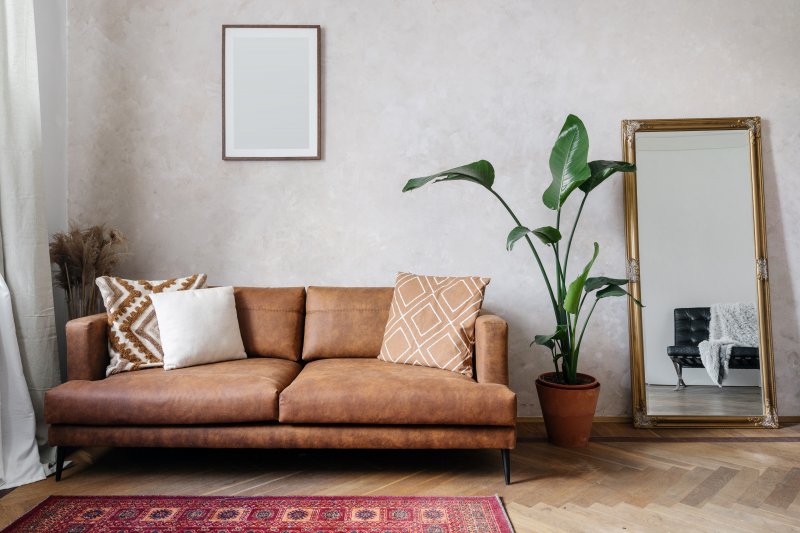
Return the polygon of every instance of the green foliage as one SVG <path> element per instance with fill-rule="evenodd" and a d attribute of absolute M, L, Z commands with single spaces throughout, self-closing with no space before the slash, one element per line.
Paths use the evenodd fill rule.
<path fill-rule="evenodd" d="M 586 193 L 590 192 L 613 174 L 617 172 L 633 172 L 635 169 L 635 165 L 630 163 L 614 161 L 597 160 L 588 163 L 590 170 L 590 177 L 579 185 L 580 190 Z"/>
<path fill-rule="evenodd" d="M 545 190 L 542 198 L 545 205 L 552 210 L 559 210 L 572 192 L 576 188 L 592 176 L 587 161 L 589 144 L 587 131 L 579 118 L 573 115 L 569 115 L 559 135 L 551 152 L 549 163 L 552 179 L 551 185 Z"/>
<path fill-rule="evenodd" d="M 487 188 L 491 188 L 494 182 L 494 167 L 487 161 L 481 160 L 463 166 L 451 169 L 429 176 L 410 179 L 403 188 L 403 192 L 407 192 L 423 186 L 431 182 L 462 180 L 474 182 Z"/>
<path fill-rule="evenodd" d="M 588 293 L 589 292 L 593 291 L 605 286 L 610 285 L 620 286 L 628 283 L 628 279 L 624 278 L 593 277 L 591 277 L 586 280 L 585 289 Z"/>
<path fill-rule="evenodd" d="M 579 276 L 571 283 L 564 299 L 563 307 L 569 314 L 576 314 L 579 309 L 579 305 L 586 281 L 589 273 L 599 253 L 599 245 L 595 241 L 593 256 Z"/>
<path fill-rule="evenodd" d="M 534 235 L 543 243 L 547 245 L 555 244 L 561 240 L 561 233 L 555 228 L 551 226 L 547 226 L 531 230 L 523 226 L 518 226 L 512 229 L 507 238 L 507 249 L 511 251 L 515 243 L 530 233 Z"/>
<path fill-rule="evenodd" d="M 567 334 L 567 328 L 562 325 L 558 325 L 555 333 L 548 335 L 536 335 L 531 345 L 535 344 L 545 346 L 554 350 L 556 341 L 562 341 L 566 340 Z"/>
<path fill-rule="evenodd" d="M 638 306 L 644 307 L 642 303 L 638 299 L 634 297 L 626 290 L 619 286 L 615 285 L 609 285 L 602 289 L 597 292 L 597 299 L 605 298 L 610 297 L 629 296 Z"/>
<path fill-rule="evenodd" d="M 514 221 L 515 226 L 507 236 L 506 247 L 510 251 L 519 240 L 526 241 L 538 266 L 547 289 L 556 324 L 555 332 L 548 335 L 536 335 L 532 343 L 549 349 L 556 372 L 564 383 L 577 384 L 577 368 L 584 332 L 599 301 L 611 297 L 630 296 L 637 305 L 642 304 L 622 287 L 628 283 L 626 278 L 589 277 L 591 270 L 599 254 L 599 245 L 595 241 L 593 255 L 581 272 L 567 288 L 566 279 L 572 241 L 585 201 L 593 190 L 613 175 L 620 172 L 635 172 L 635 164 L 618 161 L 588 161 L 589 140 L 585 126 L 578 117 L 569 114 L 554 144 L 549 161 L 552 181 L 542 196 L 543 205 L 557 213 L 555 226 L 545 226 L 532 230 L 522 224 L 503 198 L 493 188 L 495 175 L 493 166 L 487 161 L 482 160 L 432 175 L 408 180 L 402 192 L 412 191 L 429 183 L 460 180 L 473 182 L 484 187 L 502 204 Z M 584 194 L 574 219 L 565 248 L 560 248 L 563 241 L 561 226 L 562 208 L 570 196 L 577 189 Z M 531 235 L 549 248 L 553 255 L 554 276 L 549 275 Z M 581 316 L 588 301 L 591 305 L 585 317 Z"/>

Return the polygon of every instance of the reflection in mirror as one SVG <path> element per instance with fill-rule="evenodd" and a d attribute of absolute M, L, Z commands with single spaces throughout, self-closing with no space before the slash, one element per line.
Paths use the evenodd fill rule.
<path fill-rule="evenodd" d="M 636 153 L 639 218 L 639 251 L 640 269 L 644 274 L 642 297 L 646 304 L 642 316 L 648 414 L 654 415 L 759 415 L 762 410 L 758 348 L 758 333 L 751 187 L 750 183 L 749 134 L 746 130 L 643 132 L 637 134 Z"/>
<path fill-rule="evenodd" d="M 626 232 L 631 293 L 646 307 L 630 306 L 633 407 L 636 427 L 709 425 L 720 426 L 747 425 L 777 427 L 770 331 L 769 302 L 761 168 L 760 118 L 749 117 L 732 119 L 691 119 L 623 121 L 623 144 L 626 160 L 636 164 L 637 170 L 625 177 Z"/>

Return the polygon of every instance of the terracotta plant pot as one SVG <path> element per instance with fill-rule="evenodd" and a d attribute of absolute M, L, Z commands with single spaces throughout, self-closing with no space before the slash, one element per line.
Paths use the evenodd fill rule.
<path fill-rule="evenodd" d="M 569 385 L 556 382 L 556 375 L 553 371 L 540 375 L 536 382 L 536 387 L 542 410 L 548 438 L 552 444 L 563 447 L 587 447 L 600 390 L 600 383 L 592 376 L 578 373 L 579 384 Z"/>

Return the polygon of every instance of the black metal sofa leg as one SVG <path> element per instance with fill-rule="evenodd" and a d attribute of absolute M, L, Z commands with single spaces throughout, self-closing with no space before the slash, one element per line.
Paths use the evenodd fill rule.
<path fill-rule="evenodd" d="M 501 454 L 503 466 L 504 474 L 505 485 L 510 485 L 510 472 L 511 468 L 510 463 L 510 449 L 501 449 Z"/>
<path fill-rule="evenodd" d="M 61 480 L 65 459 L 67 454 L 69 450 L 63 446 L 58 446 L 56 452 L 56 469 L 55 478 L 57 482 Z"/>

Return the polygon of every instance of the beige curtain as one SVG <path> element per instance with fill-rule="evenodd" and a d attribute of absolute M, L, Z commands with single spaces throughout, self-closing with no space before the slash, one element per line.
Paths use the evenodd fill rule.
<path fill-rule="evenodd" d="M 36 417 L 36 438 L 42 463 L 53 463 L 55 453 L 46 446 L 46 428 L 43 415 L 43 398 L 46 391 L 60 382 L 56 343 L 53 302 L 43 190 L 40 109 L 33 0 L 4 0 L 0 5 L 0 138 L 0 272 L 8 285 L 22 369 Z M 1 430 L 14 432 L 15 428 L 7 428 L 4 423 Z"/>
<path fill-rule="evenodd" d="M 37 424 L 26 381 L 23 373 L 12 309 L 10 293 L 2 275 L 0 275 L 0 489 L 6 489 L 45 478 L 46 469 L 41 462 L 35 435 Z"/>

